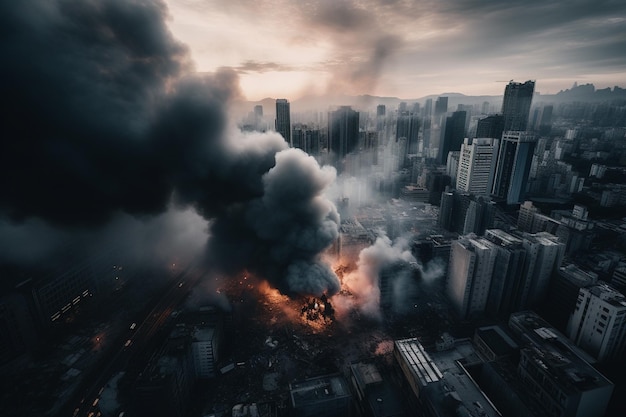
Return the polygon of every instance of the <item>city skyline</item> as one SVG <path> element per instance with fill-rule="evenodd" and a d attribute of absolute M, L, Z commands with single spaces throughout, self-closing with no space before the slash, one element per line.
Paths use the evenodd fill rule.
<path fill-rule="evenodd" d="M 210 1 L 166 0 L 170 17 L 167 23 L 175 38 L 187 46 L 197 72 L 212 72 L 221 67 L 231 67 L 239 74 L 241 90 L 247 100 L 258 100 L 268 97 L 285 97 L 294 100 L 306 95 L 343 94 L 366 94 L 413 99 L 452 92 L 470 95 L 500 95 L 508 80 L 537 80 L 536 92 L 551 95 L 574 84 L 594 83 L 599 89 L 626 84 L 626 58 L 622 52 L 626 47 L 626 41 L 620 34 L 626 30 L 626 5 L 619 1 L 566 3 L 562 2 L 455 2 L 367 0 L 334 2 L 318 1 L 304 3 L 281 0 L 272 2 L 240 0 L 225 5 Z"/>

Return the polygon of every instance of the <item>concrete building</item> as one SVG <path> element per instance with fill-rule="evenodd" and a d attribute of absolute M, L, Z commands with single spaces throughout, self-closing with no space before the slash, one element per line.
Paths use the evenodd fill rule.
<path fill-rule="evenodd" d="M 533 312 L 524 311 L 512 314 L 509 320 L 509 326 L 521 342 L 520 360 L 517 369 L 518 374 L 525 386 L 530 388 L 527 392 L 547 416 L 570 417 L 603 417 L 613 391 L 614 385 L 586 361 L 585 356 L 561 334 Z"/>
<path fill-rule="evenodd" d="M 523 293 L 522 289 L 526 283 L 527 274 L 525 269 L 526 251 L 523 245 L 523 241 L 517 237 L 498 229 L 490 229 L 485 232 L 485 237 L 497 246 L 498 253 L 497 257 L 487 305 L 487 311 L 491 314 L 497 316 L 507 316 L 513 311 L 517 311 L 524 303 Z"/>
<path fill-rule="evenodd" d="M 356 395 L 355 401 L 358 409 L 361 416 L 368 417 L 408 417 L 400 393 L 382 375 L 374 363 L 359 362 L 350 365 L 350 379 L 352 383 L 353 391 Z"/>
<path fill-rule="evenodd" d="M 456 188 L 461 191 L 479 195 L 484 194 L 489 194 L 493 180 L 495 164 L 495 156 L 498 152 L 498 145 L 499 143 L 497 139 L 481 138 L 472 139 L 466 138 L 461 146 L 458 168 L 456 174 Z"/>
<path fill-rule="evenodd" d="M 626 345 L 626 297 L 622 294 L 607 284 L 599 284 L 586 288 L 581 288 L 579 292 L 576 307 L 573 311 L 567 326 L 567 334 L 569 338 L 599 361 L 605 361 L 619 358 L 623 355 Z"/>
<path fill-rule="evenodd" d="M 585 288 L 594 285 L 598 282 L 598 274 L 590 271 L 586 271 L 573 264 L 569 264 L 559 268 L 557 273 L 553 277 L 549 285 L 547 298 L 551 301 L 546 308 L 549 315 L 548 319 L 563 333 L 567 333 L 567 324 L 571 315 L 576 307 L 579 292 L 581 288 Z"/>
<path fill-rule="evenodd" d="M 496 163 L 493 185 L 491 192 L 495 197 L 506 201 L 507 204 L 517 204 L 523 201 L 526 191 L 526 186 L 528 179 L 532 162 L 534 148 L 536 141 L 535 137 L 529 133 L 518 131 L 506 131 L 503 135 L 501 140 Z"/>
<path fill-rule="evenodd" d="M 491 242 L 482 238 L 478 238 L 473 234 L 452 243 L 446 286 L 447 294 L 460 318 L 465 319 L 483 313 L 486 307 L 498 248 Z"/>
<path fill-rule="evenodd" d="M 216 364 L 219 359 L 219 351 L 220 333 L 218 329 L 211 327 L 194 328 L 192 343 L 192 354 L 195 374 L 197 378 L 204 379 L 210 378 L 216 376 Z"/>
<path fill-rule="evenodd" d="M 352 414 L 352 398 L 348 383 L 340 374 L 312 378 L 302 381 L 289 384 L 289 391 L 291 410 L 291 416 L 296 417 L 314 417 L 318 416 L 339 417 L 350 417 Z"/>
<path fill-rule="evenodd" d="M 394 357 L 399 367 L 401 375 L 407 384 L 404 389 L 404 394 L 410 397 L 414 414 L 430 417 L 445 417 L 477 415 L 487 417 L 493 417 L 501 415 L 468 374 L 463 364 L 468 358 L 475 357 L 478 362 L 480 359 L 472 352 L 459 352 L 455 349 L 447 351 L 433 353 L 432 357 L 425 350 L 416 338 L 398 340 L 394 341 Z"/>

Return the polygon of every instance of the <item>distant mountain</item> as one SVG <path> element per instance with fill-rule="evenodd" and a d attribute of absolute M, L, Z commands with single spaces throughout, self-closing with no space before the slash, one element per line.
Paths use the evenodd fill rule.
<path fill-rule="evenodd" d="M 403 99 L 396 97 L 385 97 L 369 95 L 311 95 L 294 100 L 290 100 L 292 112 L 305 112 L 310 111 L 325 112 L 340 106 L 347 105 L 361 111 L 375 111 L 377 106 L 381 104 L 386 106 L 388 112 L 396 110 L 401 102 L 406 102 L 409 108 L 414 103 L 418 101 L 422 107 L 429 98 L 434 101 L 439 97 L 448 96 L 448 111 L 456 111 L 458 104 L 472 105 L 476 104 L 481 105 L 486 102 L 497 109 L 501 105 L 503 95 L 487 95 L 471 96 L 454 92 L 449 92 L 436 95 L 432 95 L 411 99 Z M 626 100 L 626 89 L 618 87 L 598 89 L 592 84 L 574 85 L 571 89 L 563 90 L 551 95 L 544 95 L 537 91 L 532 103 L 557 103 L 571 101 L 601 101 Z M 241 115 L 252 111 L 255 105 L 262 105 L 265 117 L 272 117 L 275 113 L 275 99 L 269 97 L 259 101 L 244 101 L 236 103 L 236 109 Z"/>

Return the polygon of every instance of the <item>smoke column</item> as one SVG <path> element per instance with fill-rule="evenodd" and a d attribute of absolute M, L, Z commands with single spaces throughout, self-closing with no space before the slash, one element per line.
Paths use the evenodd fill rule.
<path fill-rule="evenodd" d="M 339 280 L 319 258 L 319 254 L 337 237 L 339 219 L 335 206 L 321 195 L 335 177 L 334 169 L 320 167 L 314 159 L 297 150 L 291 150 L 279 134 L 243 134 L 228 127 L 227 104 L 240 95 L 235 71 L 224 69 L 205 77 L 191 76 L 193 68 L 186 47 L 173 39 L 164 22 L 168 12 L 163 2 L 150 0 L 88 0 L 80 2 L 37 0 L 29 2 L 4 2 L 0 7 L 0 53 L 4 59 L 0 71 L 0 85 L 8 110 L 0 114 L 2 133 L 0 152 L 0 218 L 18 223 L 37 218 L 57 227 L 81 230 L 105 224 L 121 212 L 140 217 L 162 214 L 172 202 L 179 207 L 191 207 L 210 222 L 207 260 L 217 269 L 231 273 L 246 269 L 257 273 L 285 293 L 332 294 L 339 290 Z"/>

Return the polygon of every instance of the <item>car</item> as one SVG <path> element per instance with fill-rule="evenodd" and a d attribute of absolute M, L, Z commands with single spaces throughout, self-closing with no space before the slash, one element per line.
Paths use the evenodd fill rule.
<path fill-rule="evenodd" d="M 136 327 L 137 325 L 134 321 L 130 326 L 130 330 L 134 330 Z"/>
<path fill-rule="evenodd" d="M 130 339 L 129 339 L 125 342 L 124 347 L 128 347 L 132 344 L 132 340 Z"/>

